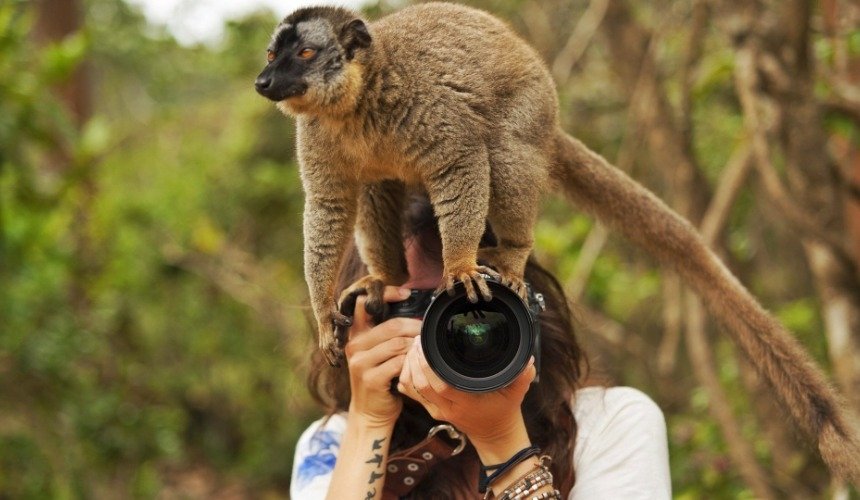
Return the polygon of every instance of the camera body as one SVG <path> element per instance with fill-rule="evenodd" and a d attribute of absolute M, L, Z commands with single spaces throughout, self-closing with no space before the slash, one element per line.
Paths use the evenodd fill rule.
<path fill-rule="evenodd" d="M 527 286 L 529 299 L 527 304 L 512 290 L 491 277 L 483 275 L 494 297 L 491 301 L 470 302 L 466 296 L 465 287 L 462 283 L 455 284 L 453 296 L 444 292 L 436 294 L 434 290 L 414 290 L 406 300 L 390 304 L 385 319 L 392 317 L 423 318 L 421 334 L 422 348 L 430 366 L 438 376 L 454 387 L 469 392 L 488 392 L 507 386 L 526 367 L 531 356 L 535 356 L 535 367 L 540 373 L 540 330 L 538 315 L 545 307 L 543 296 Z"/>

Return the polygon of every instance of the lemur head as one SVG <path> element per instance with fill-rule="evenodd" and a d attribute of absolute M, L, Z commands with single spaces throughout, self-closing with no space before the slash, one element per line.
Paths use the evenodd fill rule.
<path fill-rule="evenodd" d="M 276 27 L 267 51 L 267 65 L 256 79 L 255 84 L 258 93 L 277 103 L 280 110 L 290 114 L 339 114 L 355 102 L 361 79 L 361 65 L 356 59 L 360 52 L 369 48 L 372 40 L 366 24 L 354 13 L 346 9 L 334 7 L 311 7 L 300 9 L 288 16 Z"/>

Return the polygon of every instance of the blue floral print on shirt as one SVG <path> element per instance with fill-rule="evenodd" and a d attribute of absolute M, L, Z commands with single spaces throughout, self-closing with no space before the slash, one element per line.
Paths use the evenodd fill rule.
<path fill-rule="evenodd" d="M 302 460 L 297 469 L 297 476 L 295 479 L 298 483 L 299 488 L 305 487 L 314 477 L 327 475 L 332 471 L 334 467 L 339 446 L 340 434 L 329 430 L 318 430 L 312 436 L 309 442 L 308 453 Z"/>

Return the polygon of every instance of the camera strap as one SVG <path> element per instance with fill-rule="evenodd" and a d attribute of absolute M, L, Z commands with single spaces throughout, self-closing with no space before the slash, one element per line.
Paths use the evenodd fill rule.
<path fill-rule="evenodd" d="M 460 453 L 466 445 L 466 437 L 449 424 L 441 424 L 430 429 L 427 438 L 410 448 L 393 453 L 387 460 L 387 473 L 384 484 L 382 500 L 396 500 L 409 494 L 424 478 L 434 465 Z M 448 438 L 444 438 L 438 433 L 446 431 Z"/>

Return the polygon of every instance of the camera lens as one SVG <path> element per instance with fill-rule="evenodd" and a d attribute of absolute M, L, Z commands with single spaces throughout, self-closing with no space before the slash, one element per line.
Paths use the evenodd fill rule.
<path fill-rule="evenodd" d="M 519 333 L 511 329 L 517 325 L 516 318 L 508 311 L 500 310 L 499 303 L 484 303 L 472 304 L 467 301 L 455 304 L 448 313 L 450 315 L 441 331 L 437 330 L 436 335 L 443 336 L 439 341 L 440 353 L 448 362 L 452 369 L 465 376 L 472 377 L 487 377 L 499 372 L 513 360 L 517 350 Z"/>
<path fill-rule="evenodd" d="M 453 297 L 443 293 L 436 298 L 427 310 L 422 328 L 422 345 L 429 364 L 440 377 L 453 386 L 465 391 L 476 392 L 492 391 L 508 384 L 518 375 L 527 364 L 535 345 L 537 333 L 536 325 L 526 304 L 510 289 L 494 281 L 487 280 L 494 297 L 488 302 L 482 300 L 474 304 L 468 301 L 463 284 L 457 284 Z"/>

